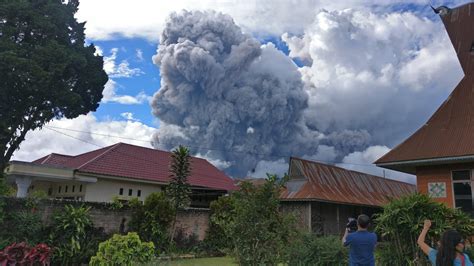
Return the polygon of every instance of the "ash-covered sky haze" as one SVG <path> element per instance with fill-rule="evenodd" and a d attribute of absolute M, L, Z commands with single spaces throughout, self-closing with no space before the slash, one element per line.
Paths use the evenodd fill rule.
<path fill-rule="evenodd" d="M 462 77 L 462 70 L 440 19 L 428 5 L 458 6 L 468 1 L 307 1 L 144 1 L 81 0 L 77 20 L 86 21 L 86 39 L 98 47 L 98 53 L 104 56 L 104 68 L 110 79 L 103 92 L 104 97 L 97 112 L 71 120 L 55 120 L 42 129 L 28 133 L 25 141 L 14 155 L 16 160 L 32 160 L 52 152 L 72 155 L 121 141 L 168 150 L 182 144 L 189 146 L 194 155 L 205 158 L 233 177 L 265 177 L 267 172 L 281 174 L 287 171 L 289 157 L 294 156 L 338 165 L 344 167 L 413 183 L 415 177 L 374 167 L 372 163 L 423 125 L 449 94 Z"/>

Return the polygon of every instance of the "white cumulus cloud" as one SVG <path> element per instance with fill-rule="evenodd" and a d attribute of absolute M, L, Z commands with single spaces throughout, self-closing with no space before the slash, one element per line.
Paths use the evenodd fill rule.
<path fill-rule="evenodd" d="M 129 63 L 127 60 L 123 60 L 119 63 L 116 62 L 117 58 L 118 48 L 111 48 L 109 56 L 104 56 L 104 69 L 108 75 L 112 78 L 129 78 L 135 76 L 143 75 L 143 71 L 138 68 L 131 68 Z M 100 50 L 100 54 L 104 52 Z"/>
<path fill-rule="evenodd" d="M 117 90 L 119 86 L 117 82 L 112 79 L 109 79 L 109 80 L 105 85 L 103 92 L 103 97 L 102 101 L 103 103 L 114 102 L 122 104 L 129 104 L 127 105 L 136 104 L 142 104 L 150 101 L 152 97 L 143 92 L 141 92 L 134 96 L 128 95 L 123 95 L 117 94 Z"/>
<path fill-rule="evenodd" d="M 447 96 L 462 76 L 462 72 L 451 44 L 442 23 L 432 21 L 410 12 L 379 14 L 368 11 L 347 9 L 340 11 L 322 11 L 317 14 L 314 21 L 301 36 L 283 35 L 283 40 L 288 44 L 291 57 L 301 59 L 305 64 L 300 70 L 309 98 L 309 106 L 305 113 L 306 120 L 310 127 L 318 129 L 329 137 L 335 131 L 348 130 L 366 132 L 365 144 L 382 144 L 390 146 L 396 145 L 426 121 L 428 117 Z"/>
<path fill-rule="evenodd" d="M 110 145 L 120 142 L 128 143 L 141 146 L 151 147 L 151 136 L 156 129 L 148 126 L 140 122 L 131 120 L 125 121 L 118 121 L 114 120 L 106 121 L 99 121 L 91 112 L 87 115 L 82 115 L 74 119 L 65 119 L 54 120 L 48 123 L 41 129 L 28 132 L 25 139 L 21 144 L 19 149 L 13 155 L 13 160 L 31 161 L 54 152 L 69 155 L 74 155 L 93 150 Z"/>
<path fill-rule="evenodd" d="M 126 112 L 119 114 L 122 115 L 120 116 L 127 120 L 136 121 L 140 121 L 140 120 L 135 118 L 133 114 L 134 113 L 129 112 Z"/>

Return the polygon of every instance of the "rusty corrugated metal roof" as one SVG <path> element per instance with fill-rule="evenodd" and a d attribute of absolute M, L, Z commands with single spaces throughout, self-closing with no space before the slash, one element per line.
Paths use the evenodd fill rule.
<path fill-rule="evenodd" d="M 284 200 L 294 200 L 298 201 L 311 200 L 323 201 L 347 204 L 371 206 L 381 206 L 387 203 L 390 198 L 397 198 L 409 194 L 414 193 L 416 189 L 414 185 L 346 169 L 330 165 L 305 160 L 297 158 L 290 158 L 290 180 L 287 184 L 285 191 L 282 192 L 281 197 Z"/>
<path fill-rule="evenodd" d="M 416 160 L 437 159 L 438 163 L 444 163 L 439 158 L 450 159 L 474 155 L 474 143 L 473 139 L 474 127 L 474 25 L 474 2 L 452 9 L 444 9 L 440 14 L 465 75 L 461 81 L 448 98 L 422 127 L 411 136 L 375 162 L 379 166 L 406 172 L 413 173 Z M 422 165 L 426 162 L 421 162 L 417 165 Z"/>

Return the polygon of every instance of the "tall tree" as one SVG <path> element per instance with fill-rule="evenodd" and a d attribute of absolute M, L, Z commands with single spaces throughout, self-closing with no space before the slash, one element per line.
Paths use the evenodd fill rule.
<path fill-rule="evenodd" d="M 103 69 L 103 57 L 96 55 L 94 45 L 85 45 L 84 23 L 79 23 L 74 16 L 78 9 L 79 0 L 0 0 L 0 152 L 0 174 L 24 139 L 27 132 L 41 127 L 46 123 L 54 118 L 74 118 L 80 115 L 96 110 L 102 97 L 104 86 L 108 79 L 107 75 Z"/>
<path fill-rule="evenodd" d="M 187 180 L 191 172 L 191 159 L 190 152 L 188 148 L 181 145 L 171 152 L 171 162 L 169 171 L 171 180 L 170 183 L 166 189 L 166 193 L 172 202 L 175 212 L 175 217 L 172 224 L 172 230 L 170 238 L 170 241 L 173 241 L 174 234 L 175 230 L 175 226 L 177 215 L 177 211 L 182 208 L 186 207 L 190 205 L 190 197 L 191 191 L 190 186 Z"/>

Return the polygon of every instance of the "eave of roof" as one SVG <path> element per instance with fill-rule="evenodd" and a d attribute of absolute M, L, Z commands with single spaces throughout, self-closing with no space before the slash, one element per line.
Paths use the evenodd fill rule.
<path fill-rule="evenodd" d="M 445 157 L 422 159 L 415 160 L 397 161 L 382 163 L 376 163 L 377 166 L 389 169 L 407 173 L 412 174 L 416 174 L 416 167 L 422 166 L 451 164 L 462 163 L 467 163 L 474 162 L 474 155 L 468 155 L 464 156 Z"/>

